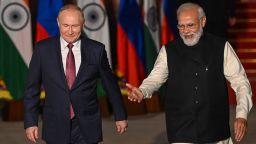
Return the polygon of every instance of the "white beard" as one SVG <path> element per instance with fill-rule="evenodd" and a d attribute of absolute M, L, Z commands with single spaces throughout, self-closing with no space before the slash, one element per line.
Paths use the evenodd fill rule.
<path fill-rule="evenodd" d="M 187 35 L 187 36 L 191 35 L 192 37 L 192 39 L 187 39 L 181 32 L 180 34 L 181 39 L 182 37 L 184 44 L 185 42 L 185 45 L 189 46 L 193 46 L 197 44 L 199 40 L 203 33 L 203 29 L 201 26 L 199 30 L 197 33 L 193 32 L 191 32 L 185 35 Z"/>

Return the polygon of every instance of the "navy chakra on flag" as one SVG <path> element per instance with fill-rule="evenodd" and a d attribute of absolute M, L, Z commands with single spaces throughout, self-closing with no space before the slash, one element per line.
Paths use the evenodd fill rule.
<path fill-rule="evenodd" d="M 2 21 L 4 26 L 10 30 L 15 31 L 21 30 L 22 29 L 28 24 L 29 18 L 29 13 L 27 9 L 22 5 L 19 3 L 11 3 L 7 5 L 6 5 L 3 10 L 1 16 Z"/>
<path fill-rule="evenodd" d="M 104 25 L 106 17 L 106 13 L 104 9 L 99 4 L 95 3 L 91 3 L 87 5 L 85 5 L 82 9 L 82 10 L 84 14 L 85 19 L 85 23 L 84 28 L 91 31 L 96 31 L 98 30 Z"/>
<path fill-rule="evenodd" d="M 151 31 L 152 30 L 154 33 L 157 29 L 157 21 L 158 23 L 157 16 L 157 9 L 155 7 L 151 7 L 148 11 L 147 18 L 148 25 Z"/>

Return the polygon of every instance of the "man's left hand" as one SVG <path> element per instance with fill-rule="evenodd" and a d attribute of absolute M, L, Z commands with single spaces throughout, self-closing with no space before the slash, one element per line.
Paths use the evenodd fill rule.
<path fill-rule="evenodd" d="M 235 122 L 234 123 L 234 128 L 235 140 L 239 142 L 242 140 L 246 133 L 247 127 L 247 120 L 243 118 L 236 118 Z"/>
<path fill-rule="evenodd" d="M 116 121 L 116 125 L 117 131 L 119 134 L 123 134 L 126 130 L 128 126 L 128 124 L 127 120 L 122 120 L 124 121 Z"/>

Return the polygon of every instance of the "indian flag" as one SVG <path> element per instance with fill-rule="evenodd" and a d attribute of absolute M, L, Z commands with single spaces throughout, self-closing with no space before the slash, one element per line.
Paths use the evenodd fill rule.
<path fill-rule="evenodd" d="M 83 28 L 83 30 L 87 37 L 94 40 L 98 41 L 104 44 L 106 50 L 109 63 L 112 65 L 111 56 L 110 44 L 109 25 L 108 18 L 103 0 L 78 0 L 77 3 L 77 4 L 82 10 L 84 14 L 85 20 L 85 24 Z"/>
<path fill-rule="evenodd" d="M 83 30 L 86 36 L 91 39 L 98 41 L 104 44 L 110 66 L 112 67 L 111 52 L 110 48 L 110 44 L 109 25 L 108 18 L 103 0 L 78 0 L 77 3 L 77 4 L 82 10 L 84 14 L 85 22 L 85 26 L 84 24 Z M 97 92 L 98 96 L 104 96 L 106 95 L 104 90 L 103 89 L 102 82 L 99 80 L 98 79 Z"/>
<path fill-rule="evenodd" d="M 22 98 L 24 93 L 26 77 L 30 60 L 32 55 L 32 44 L 31 31 L 30 14 L 28 6 L 28 0 L 0 0 L 0 42 L 1 40 L 0 47 L 0 78 L 5 82 L 6 86 L 10 93 L 10 96 L 0 96 L 0 98 L 3 98 L 17 100 Z"/>
<path fill-rule="evenodd" d="M 144 3 L 143 7 L 144 9 L 144 38 L 145 56 L 146 61 L 145 63 L 146 73 L 149 74 L 149 73 L 153 68 L 154 63 L 158 52 L 160 47 L 159 28 L 159 22 L 157 12 L 156 0 L 145 0 Z"/>

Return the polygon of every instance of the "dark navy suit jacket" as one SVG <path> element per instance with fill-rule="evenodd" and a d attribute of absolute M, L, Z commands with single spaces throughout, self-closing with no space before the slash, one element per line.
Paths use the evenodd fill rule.
<path fill-rule="evenodd" d="M 43 84 L 45 91 L 45 100 L 43 112 L 43 129 L 42 136 L 45 141 L 52 143 L 61 144 L 68 143 L 70 136 L 70 102 L 73 105 L 76 117 L 78 120 L 81 131 L 82 134 L 88 143 L 94 143 L 102 141 L 102 129 L 100 112 L 96 92 L 97 79 L 101 78 L 103 85 L 113 109 L 115 118 L 116 121 L 128 119 L 126 113 L 122 100 L 122 97 L 114 76 L 108 62 L 106 52 L 103 44 L 86 38 L 81 38 L 81 64 L 74 83 L 70 91 L 68 87 L 62 63 L 60 44 L 60 36 L 50 38 L 37 43 L 29 68 L 29 72 L 24 99 L 24 126 L 26 128 L 38 125 L 39 103 L 39 97 L 41 84 Z"/>

